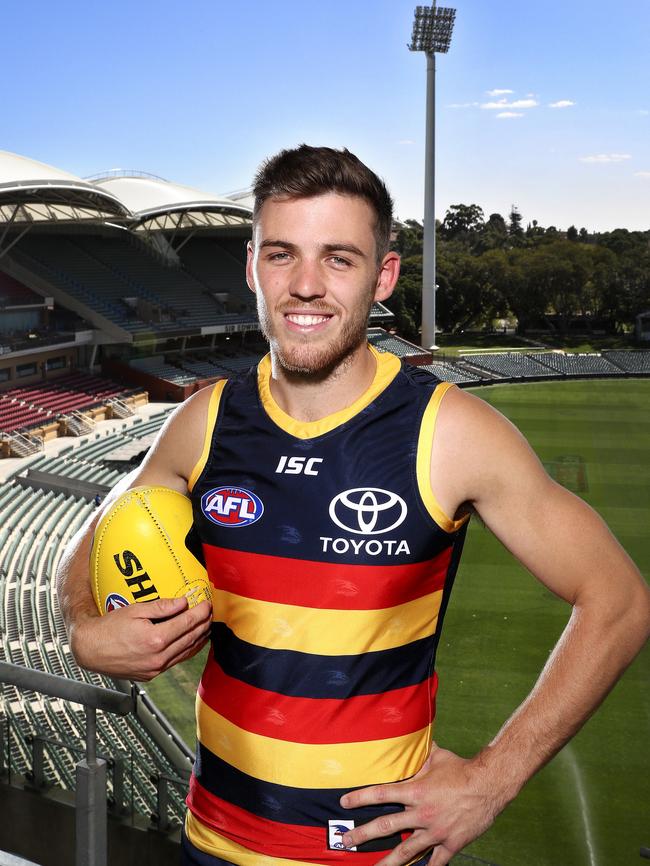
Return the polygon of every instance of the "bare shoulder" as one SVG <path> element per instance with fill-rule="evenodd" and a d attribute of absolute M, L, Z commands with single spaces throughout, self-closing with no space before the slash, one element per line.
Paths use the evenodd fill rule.
<path fill-rule="evenodd" d="M 434 491 L 452 512 L 464 504 L 479 509 L 487 498 L 493 498 L 516 477 L 520 486 L 531 484 L 543 486 L 550 480 L 525 438 L 513 424 L 484 400 L 454 386 L 446 392 L 439 408 L 432 450 L 431 467 L 432 482 L 438 489 Z"/>
<path fill-rule="evenodd" d="M 166 420 L 139 471 L 137 483 L 163 483 L 186 492 L 188 480 L 202 453 L 209 419 L 209 408 L 215 385 L 202 389 L 189 397 L 174 410 Z M 167 476 L 165 481 L 162 476 Z"/>

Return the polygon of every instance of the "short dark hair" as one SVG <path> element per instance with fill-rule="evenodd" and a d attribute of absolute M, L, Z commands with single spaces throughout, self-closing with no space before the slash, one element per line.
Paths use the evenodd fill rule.
<path fill-rule="evenodd" d="M 255 177 L 253 189 L 254 197 L 253 223 L 257 221 L 262 206 L 268 198 L 305 198 L 332 192 L 362 197 L 375 212 L 375 233 L 377 260 L 381 260 L 389 248 L 393 209 L 393 202 L 385 184 L 376 174 L 347 149 L 339 150 L 327 147 L 314 147 L 303 144 L 293 149 L 286 149 L 262 163 Z"/>

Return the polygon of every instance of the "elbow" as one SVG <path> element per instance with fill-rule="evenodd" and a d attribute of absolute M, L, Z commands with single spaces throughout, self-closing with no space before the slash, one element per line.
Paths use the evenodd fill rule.
<path fill-rule="evenodd" d="M 612 603 L 608 612 L 608 621 L 605 625 L 606 629 L 611 630 L 612 637 L 620 642 L 621 647 L 625 648 L 629 662 L 633 659 L 645 644 L 650 636 L 650 589 L 643 580 L 639 580 L 619 599 L 618 603 Z"/>
<path fill-rule="evenodd" d="M 634 619 L 638 621 L 638 629 L 641 640 L 641 646 L 644 645 L 650 636 L 650 588 L 644 582 L 639 589 L 638 597 L 633 606 Z"/>
<path fill-rule="evenodd" d="M 590 621 L 602 640 L 609 644 L 611 648 L 618 647 L 628 664 L 644 645 L 650 636 L 650 588 L 640 576 L 617 586 L 610 584 L 606 590 L 594 593 L 588 591 L 580 593 L 573 602 L 574 616 L 585 622 Z"/>

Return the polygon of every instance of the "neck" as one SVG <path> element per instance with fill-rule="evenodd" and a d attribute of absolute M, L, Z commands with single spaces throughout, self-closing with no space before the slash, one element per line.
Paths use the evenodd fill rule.
<path fill-rule="evenodd" d="M 376 371 L 376 362 L 365 341 L 332 368 L 314 373 L 299 373 L 288 371 L 282 367 L 271 348 L 271 376 L 269 385 L 272 396 L 280 408 L 297 421 L 316 421 L 346 408 L 354 403 L 368 388 L 372 382 Z"/>

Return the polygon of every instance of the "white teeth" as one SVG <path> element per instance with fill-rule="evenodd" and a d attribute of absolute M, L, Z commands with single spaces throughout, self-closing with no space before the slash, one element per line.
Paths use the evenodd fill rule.
<path fill-rule="evenodd" d="M 287 315 L 287 319 L 291 322 L 299 325 L 300 326 L 309 326 L 319 324 L 327 320 L 328 317 L 324 316 L 304 315 Z"/>

